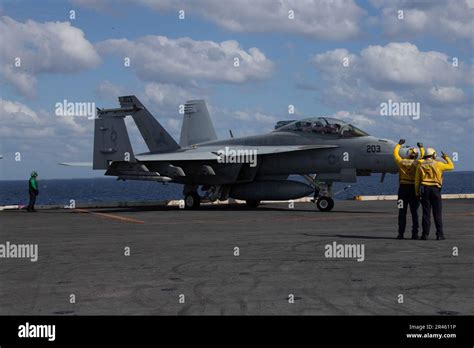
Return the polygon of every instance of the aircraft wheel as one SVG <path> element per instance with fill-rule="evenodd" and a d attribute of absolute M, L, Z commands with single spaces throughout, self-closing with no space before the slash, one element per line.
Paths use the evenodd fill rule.
<path fill-rule="evenodd" d="M 259 206 L 260 202 L 260 200 L 246 200 L 246 205 L 251 208 L 257 208 Z"/>
<path fill-rule="evenodd" d="M 185 196 L 184 203 L 185 201 L 185 208 L 188 209 L 195 209 L 199 208 L 200 204 L 200 196 L 195 192 L 191 192 Z"/>
<path fill-rule="evenodd" d="M 325 196 L 321 196 L 320 198 L 319 196 L 316 202 L 317 208 L 321 211 L 329 211 L 333 209 L 334 205 L 334 200 L 330 197 Z"/>

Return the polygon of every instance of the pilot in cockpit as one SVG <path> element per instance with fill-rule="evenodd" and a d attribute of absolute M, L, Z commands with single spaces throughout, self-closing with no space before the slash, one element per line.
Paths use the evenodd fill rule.
<path fill-rule="evenodd" d="M 354 137 L 367 136 L 368 134 L 361 130 L 351 125 L 341 121 L 331 119 L 321 118 L 316 118 L 290 122 L 275 128 L 275 132 L 294 131 L 308 133 L 319 134 L 344 137 L 349 138 Z"/>
<path fill-rule="evenodd" d="M 329 123 L 323 128 L 325 129 L 325 133 L 332 134 L 337 134 L 339 132 L 340 126 L 339 124 L 329 124 Z"/>
<path fill-rule="evenodd" d="M 312 126 L 312 132 L 319 133 L 324 133 L 324 125 L 319 121 L 315 121 Z"/>

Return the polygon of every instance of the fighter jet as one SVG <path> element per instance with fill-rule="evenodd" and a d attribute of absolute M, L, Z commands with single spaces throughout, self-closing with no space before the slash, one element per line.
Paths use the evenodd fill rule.
<path fill-rule="evenodd" d="M 334 182 L 356 182 L 358 176 L 367 176 L 373 173 L 397 173 L 398 169 L 392 157 L 394 142 L 372 136 L 350 124 L 340 120 L 324 117 L 316 117 L 299 120 L 288 120 L 277 122 L 274 130 L 267 134 L 231 138 L 224 140 L 218 140 L 204 100 L 189 100 L 184 106 L 184 116 L 179 145 L 135 96 L 123 96 L 118 98 L 121 107 L 114 109 L 98 109 L 95 121 L 93 163 L 93 170 L 106 170 L 105 175 L 114 176 L 122 180 L 146 180 L 183 184 L 184 205 L 186 209 L 197 209 L 203 201 L 225 200 L 231 198 L 247 201 L 247 206 L 256 208 L 262 200 L 290 200 L 312 195 L 319 211 L 329 211 L 335 206 L 331 188 Z M 128 116 L 132 116 L 149 150 L 147 153 L 134 154 L 124 120 Z M 290 175 L 298 175 L 304 178 L 304 182 L 288 179 Z"/>

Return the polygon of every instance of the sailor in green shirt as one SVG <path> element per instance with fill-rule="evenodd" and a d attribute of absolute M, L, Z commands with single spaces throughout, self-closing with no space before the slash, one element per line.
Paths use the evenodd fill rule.
<path fill-rule="evenodd" d="M 36 212 L 36 211 L 34 206 L 36 201 L 36 197 L 39 193 L 37 179 L 36 179 L 38 175 L 35 171 L 33 171 L 29 180 L 29 204 L 27 208 L 28 213 L 29 212 Z"/>

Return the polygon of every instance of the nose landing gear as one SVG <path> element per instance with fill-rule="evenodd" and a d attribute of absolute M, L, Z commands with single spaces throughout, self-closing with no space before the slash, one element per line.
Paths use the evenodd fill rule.
<path fill-rule="evenodd" d="M 318 209 L 323 212 L 331 211 L 334 206 L 334 201 L 332 197 L 332 182 L 328 183 L 318 182 L 315 188 L 314 202 L 315 202 Z"/>
<path fill-rule="evenodd" d="M 319 210 L 323 212 L 331 211 L 334 206 L 334 201 L 332 197 L 332 182 L 323 182 L 316 179 L 318 175 L 304 175 L 303 177 L 307 180 L 310 185 L 314 187 L 315 191 L 314 195 L 314 199 L 311 200 L 314 202 Z"/>

